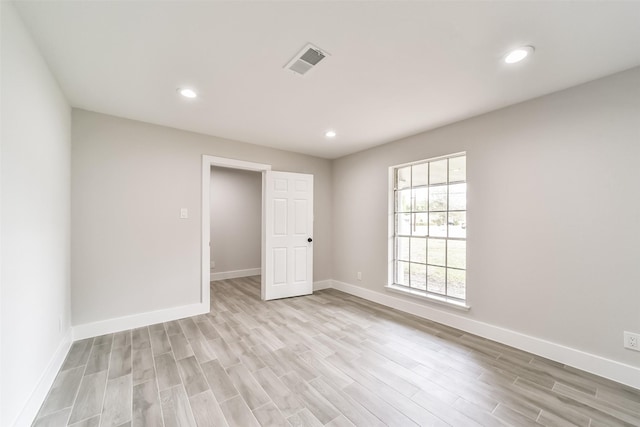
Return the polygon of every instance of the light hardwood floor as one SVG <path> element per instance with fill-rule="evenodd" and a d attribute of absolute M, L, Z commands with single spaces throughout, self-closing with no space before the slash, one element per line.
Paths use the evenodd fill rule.
<path fill-rule="evenodd" d="M 458 426 L 640 426 L 640 394 L 638 390 L 487 340 L 333 290 L 320 291 L 311 296 L 264 302 L 259 300 L 259 277 L 212 282 L 212 311 L 208 314 L 75 342 L 33 426 L 263 426 L 411 426 L 415 425 Z"/>

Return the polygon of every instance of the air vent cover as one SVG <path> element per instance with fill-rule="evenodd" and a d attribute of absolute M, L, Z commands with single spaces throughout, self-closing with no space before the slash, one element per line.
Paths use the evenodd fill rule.
<path fill-rule="evenodd" d="M 292 71 L 298 74 L 303 75 L 310 71 L 312 69 L 321 61 L 325 58 L 328 54 L 315 46 L 311 44 L 307 44 L 293 59 L 286 64 L 284 68 Z"/>

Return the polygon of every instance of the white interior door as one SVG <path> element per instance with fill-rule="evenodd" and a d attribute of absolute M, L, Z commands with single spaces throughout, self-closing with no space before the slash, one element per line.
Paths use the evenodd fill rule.
<path fill-rule="evenodd" d="M 285 172 L 267 171 L 265 180 L 264 249 L 262 299 L 267 300 L 311 294 L 313 289 L 313 175 Z"/>

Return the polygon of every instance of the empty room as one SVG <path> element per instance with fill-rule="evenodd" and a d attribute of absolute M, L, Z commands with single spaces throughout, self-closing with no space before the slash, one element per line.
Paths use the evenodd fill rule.
<path fill-rule="evenodd" d="M 640 1 L 228 1 L 2 0 L 1 5 L 0 118 L 0 427 L 342 426 L 640 426 L 640 24 Z"/>

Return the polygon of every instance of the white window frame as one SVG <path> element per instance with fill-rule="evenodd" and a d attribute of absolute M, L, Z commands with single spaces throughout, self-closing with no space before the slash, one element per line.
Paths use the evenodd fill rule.
<path fill-rule="evenodd" d="M 466 292 L 466 299 L 463 300 L 416 289 L 401 285 L 395 284 L 396 266 L 395 254 L 396 248 L 396 230 L 395 217 L 396 213 L 395 188 L 396 170 L 407 166 L 411 166 L 446 159 L 462 156 L 466 156 L 466 152 L 459 152 L 446 155 L 395 165 L 389 167 L 388 174 L 388 279 L 385 288 L 390 291 L 395 292 L 414 297 L 438 304 L 441 304 L 466 311 L 472 308 L 468 304 L 468 292 Z M 465 291 L 468 291 L 468 276 L 465 282 Z M 467 213 L 467 224 L 468 222 L 468 210 Z"/>

